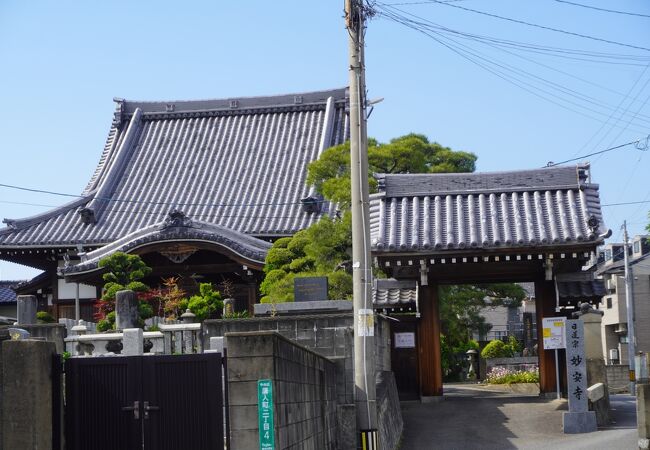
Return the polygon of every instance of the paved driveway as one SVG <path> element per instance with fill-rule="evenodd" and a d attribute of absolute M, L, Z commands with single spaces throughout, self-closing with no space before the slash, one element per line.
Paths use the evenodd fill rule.
<path fill-rule="evenodd" d="M 417 402 L 406 402 L 401 405 L 405 424 L 402 450 L 441 449 L 619 449 L 637 449 L 635 399 L 629 395 L 615 395 L 611 397 L 614 423 L 593 433 L 566 436 L 562 431 L 562 412 L 567 410 L 567 401 L 541 399 L 537 396 L 519 396 L 489 391 L 484 388 L 470 385 L 445 385 L 445 398 L 443 402 L 424 404 Z"/>

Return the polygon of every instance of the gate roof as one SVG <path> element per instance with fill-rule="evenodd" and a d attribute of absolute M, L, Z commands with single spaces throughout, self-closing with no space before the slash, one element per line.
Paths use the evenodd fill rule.
<path fill-rule="evenodd" d="M 379 176 L 379 193 L 371 196 L 371 236 L 373 253 L 378 256 L 396 256 L 400 254 L 436 255 L 455 254 L 483 254 L 487 252 L 517 252 L 584 248 L 590 250 L 603 241 L 607 229 L 603 222 L 597 185 L 591 183 L 588 164 L 521 171 L 459 174 L 388 174 Z"/>

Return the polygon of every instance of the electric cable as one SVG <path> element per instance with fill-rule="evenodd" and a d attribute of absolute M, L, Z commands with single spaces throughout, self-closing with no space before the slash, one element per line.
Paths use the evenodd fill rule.
<path fill-rule="evenodd" d="M 443 5 L 494 18 L 524 25 L 574 36 L 606 43 L 650 52 L 650 48 L 629 44 L 588 35 L 537 24 L 503 16 L 462 6 L 442 2 L 439 0 L 428 0 L 432 3 L 442 4 Z"/>
<path fill-rule="evenodd" d="M 480 63 L 465 53 L 471 54 L 475 57 L 481 59 L 486 63 L 498 66 L 504 69 L 508 69 L 490 59 L 482 57 L 472 52 L 465 50 L 461 50 L 451 44 L 446 43 L 437 37 L 432 35 L 433 32 L 427 29 L 423 29 L 414 24 L 412 20 L 391 12 L 384 11 L 379 14 L 388 19 L 413 29 L 426 35 L 464 58 L 502 79 L 542 99 L 575 113 L 599 122 L 603 121 L 587 114 L 576 110 L 566 105 L 553 100 L 521 85 L 523 84 L 537 90 L 545 93 L 557 99 L 602 116 L 607 116 L 607 114 L 566 99 L 540 88 L 520 79 L 502 72 L 497 69 L 491 69 L 484 64 Z M 443 38 L 449 40 L 459 45 L 463 45 L 448 37 Z M 510 71 L 521 71 L 518 69 L 509 69 Z M 639 129 L 635 131 L 642 133 Z M 546 83 L 553 83 L 545 80 Z M 537 77 L 536 76 L 528 74 L 533 77 Z"/>
<path fill-rule="evenodd" d="M 565 0 L 553 0 L 559 3 L 563 3 L 584 8 L 605 12 L 626 15 L 642 17 L 646 18 L 650 18 L 650 15 L 622 11 L 618 10 L 614 10 L 597 7 L 573 2 Z"/>
<path fill-rule="evenodd" d="M 552 167 L 574 161 L 580 160 L 591 156 L 598 155 L 615 150 L 628 146 L 633 145 L 637 145 L 641 143 L 645 140 L 646 142 L 650 137 L 650 135 L 645 138 L 639 139 L 602 150 L 588 154 L 562 161 L 557 163 L 553 162 L 549 162 L 545 167 Z M 637 147 L 638 150 L 643 151 L 647 151 L 647 144 L 645 144 L 645 147 Z"/>

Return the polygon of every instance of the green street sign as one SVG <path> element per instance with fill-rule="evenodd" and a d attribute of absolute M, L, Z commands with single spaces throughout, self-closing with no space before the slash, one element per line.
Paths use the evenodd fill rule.
<path fill-rule="evenodd" d="M 275 450 L 274 433 L 273 399 L 272 380 L 266 379 L 264 380 L 258 380 L 258 414 L 260 450 Z"/>

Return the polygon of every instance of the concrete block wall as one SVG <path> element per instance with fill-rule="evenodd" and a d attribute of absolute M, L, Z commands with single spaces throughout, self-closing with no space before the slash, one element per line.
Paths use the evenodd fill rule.
<path fill-rule="evenodd" d="M 609 390 L 614 393 L 621 392 L 629 389 L 629 366 L 626 364 L 622 364 L 618 365 L 607 365 L 606 369 L 608 385 Z"/>
<path fill-rule="evenodd" d="M 336 313 L 298 316 L 257 317 L 248 319 L 212 320 L 203 321 L 203 348 L 209 348 L 209 337 L 223 336 L 227 333 L 232 332 L 275 331 L 290 340 L 306 347 L 326 357 L 336 364 L 338 382 L 337 390 L 337 400 L 339 404 L 353 404 L 354 387 L 353 364 L 353 313 Z M 390 328 L 388 320 L 376 315 L 375 336 L 377 370 L 391 370 L 390 353 Z"/>
<path fill-rule="evenodd" d="M 303 346 L 291 341 L 274 331 L 228 333 L 225 338 L 228 351 L 228 370 L 230 413 L 231 445 L 233 450 L 257 448 L 259 444 L 257 381 L 261 379 L 271 379 L 273 387 L 275 441 L 277 449 L 337 449 L 337 371 L 334 363 Z"/>

